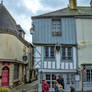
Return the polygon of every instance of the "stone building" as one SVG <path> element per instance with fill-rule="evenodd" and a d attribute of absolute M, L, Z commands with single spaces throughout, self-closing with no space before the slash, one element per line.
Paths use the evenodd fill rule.
<path fill-rule="evenodd" d="M 31 50 L 33 49 L 32 45 L 25 40 L 25 33 L 19 24 L 18 26 L 15 21 L 8 11 L 3 4 L 2 2 L 0 5 L 0 86 L 4 87 L 8 87 L 15 86 L 22 83 L 26 80 L 26 82 L 29 82 L 31 77 L 30 75 L 31 63 L 32 63 L 31 60 L 32 60 L 31 53 L 32 55 Z"/>

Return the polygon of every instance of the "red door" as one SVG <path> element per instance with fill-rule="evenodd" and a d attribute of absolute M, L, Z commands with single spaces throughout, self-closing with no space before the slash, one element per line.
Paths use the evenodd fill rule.
<path fill-rule="evenodd" d="M 5 68 L 2 70 L 2 84 L 1 82 L 2 87 L 8 87 L 9 85 L 9 69 Z"/>

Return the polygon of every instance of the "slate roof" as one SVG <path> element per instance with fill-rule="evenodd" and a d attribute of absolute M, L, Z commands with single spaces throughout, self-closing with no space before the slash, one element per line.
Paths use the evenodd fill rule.
<path fill-rule="evenodd" d="M 92 8 L 90 7 L 77 7 L 77 9 L 75 10 L 71 9 L 68 7 L 69 8 L 65 8 L 61 9 L 48 13 L 36 16 L 31 17 L 33 18 L 46 17 L 59 16 L 92 16 Z"/>
<path fill-rule="evenodd" d="M 5 33 L 9 34 L 14 35 L 22 42 L 27 46 L 28 46 L 31 44 L 25 40 L 25 39 L 20 36 L 19 35 L 19 30 L 21 30 L 25 33 L 21 26 L 16 24 L 15 20 L 13 18 L 5 7 L 1 2 L 0 5 L 0 35 L 1 33 Z"/>
<path fill-rule="evenodd" d="M 25 33 L 21 26 L 20 25 L 16 25 L 18 31 L 20 31 L 24 32 L 24 35 Z"/>
<path fill-rule="evenodd" d="M 14 19 L 12 17 L 8 11 L 4 6 L 3 4 L 0 4 L 0 30 L 9 30 L 16 31 L 17 33 L 16 23 Z"/>

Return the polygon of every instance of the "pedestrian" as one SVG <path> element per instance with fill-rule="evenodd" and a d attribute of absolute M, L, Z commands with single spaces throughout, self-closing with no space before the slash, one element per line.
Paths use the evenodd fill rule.
<path fill-rule="evenodd" d="M 60 92 L 67 92 L 64 90 L 62 85 L 60 85 Z"/>
<path fill-rule="evenodd" d="M 42 81 L 42 92 L 49 92 L 49 85 L 45 80 L 44 78 Z"/>
<path fill-rule="evenodd" d="M 70 92 L 76 92 L 74 86 L 71 85 L 70 88 Z"/>
<path fill-rule="evenodd" d="M 60 92 L 59 84 L 60 85 L 58 82 L 58 78 L 56 78 L 55 84 L 56 82 L 55 88 L 55 92 Z"/>
<path fill-rule="evenodd" d="M 57 76 L 59 77 L 58 81 L 59 85 L 60 83 L 63 87 L 64 90 L 64 80 L 61 75 Z"/>

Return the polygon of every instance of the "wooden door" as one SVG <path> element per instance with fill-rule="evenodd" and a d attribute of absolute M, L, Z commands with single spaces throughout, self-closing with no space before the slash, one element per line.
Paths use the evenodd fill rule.
<path fill-rule="evenodd" d="M 8 87 L 9 85 L 9 70 L 6 66 L 5 69 L 4 67 L 2 71 L 2 75 L 1 86 L 4 87 Z"/>

